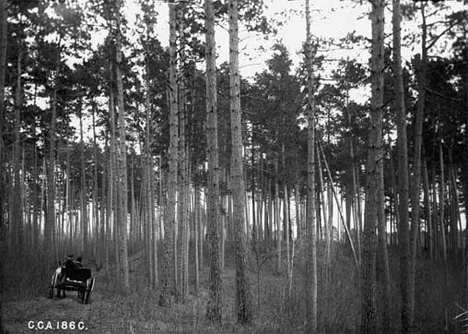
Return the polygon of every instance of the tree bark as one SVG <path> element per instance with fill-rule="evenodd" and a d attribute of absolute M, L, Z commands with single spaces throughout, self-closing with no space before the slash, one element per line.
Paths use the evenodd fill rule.
<path fill-rule="evenodd" d="M 5 234 L 6 230 L 5 227 L 4 214 L 5 192 L 5 183 L 4 179 L 6 175 L 6 170 L 4 154 L 3 129 L 4 123 L 4 113 L 5 87 L 6 61 L 7 37 L 7 15 L 6 6 L 7 0 L 0 0 L 0 102 L 1 100 L 0 107 L 0 246 L 2 250 L 5 246 Z M 0 262 L 0 296 L 4 296 L 4 275 L 3 258 Z M 0 299 L 0 333 L 4 333 L 3 318 L 3 303 Z"/>
<path fill-rule="evenodd" d="M 178 153 L 178 103 L 177 80 L 177 58 L 176 35 L 176 9 L 174 3 L 169 3 L 169 24 L 170 32 L 169 55 L 170 59 L 169 78 L 169 97 L 170 117 L 169 122 L 170 132 L 168 189 L 166 215 L 164 221 L 164 250 L 162 274 L 161 281 L 162 287 L 159 304 L 164 306 L 168 306 L 170 296 L 174 294 L 176 286 L 175 263 L 175 254 L 174 250 L 175 240 L 175 216 L 177 185 Z"/>
<path fill-rule="evenodd" d="M 116 69 L 118 112 L 119 144 L 117 148 L 117 154 L 119 189 L 119 200 L 120 214 L 119 219 L 120 225 L 119 244 L 120 250 L 119 248 L 121 267 L 123 274 L 121 283 L 125 293 L 130 291 L 128 256 L 128 234 L 127 230 L 128 202 L 127 168 L 125 126 L 124 95 L 121 68 L 122 63 L 121 38 L 121 21 L 120 12 L 121 4 L 119 0 L 117 7 L 116 20 L 117 27 L 116 46 Z"/>
<path fill-rule="evenodd" d="M 413 326 L 414 322 L 415 302 L 415 287 L 416 265 L 417 241 L 417 237 L 419 230 L 419 212 L 420 200 L 421 166 L 422 130 L 425 105 L 427 62 L 427 49 L 426 45 L 427 35 L 427 29 L 425 11 L 424 12 L 425 5 L 423 1 L 421 4 L 422 26 L 422 48 L 418 74 L 419 79 L 418 92 L 418 103 L 415 117 L 414 144 L 414 163 L 412 179 L 412 185 L 411 202 L 412 206 L 411 219 L 410 252 L 409 292 L 408 316 L 409 322 L 409 326 Z"/>
<path fill-rule="evenodd" d="M 246 244 L 244 210 L 245 205 L 244 200 L 245 189 L 244 184 L 242 150 L 243 149 L 242 138 L 241 108 L 240 89 L 239 60 L 239 54 L 238 47 L 239 43 L 238 30 L 238 0 L 229 0 L 229 7 L 230 67 L 230 87 L 231 131 L 231 172 L 233 203 L 234 234 L 236 253 L 236 298 L 237 320 L 241 324 L 247 324 L 251 322 L 252 318 L 252 304 L 247 273 L 246 254 Z M 254 220 L 254 235 L 252 236 L 254 243 L 256 239 L 256 235 L 255 217 Z M 252 200 L 252 206 L 254 206 L 254 197 Z"/>
<path fill-rule="evenodd" d="M 442 144 L 439 144 L 439 163 L 440 169 L 439 192 L 439 219 L 441 235 L 442 248 L 442 252 L 443 260 L 447 270 L 447 241 L 445 227 L 445 196 L 446 198 L 445 191 L 445 173 Z"/>
<path fill-rule="evenodd" d="M 275 218 L 276 234 L 276 240 L 277 262 L 277 271 L 280 272 L 282 265 L 282 242 L 281 244 L 282 236 L 281 232 L 280 211 L 279 185 L 278 178 L 279 180 L 278 166 L 278 162 L 279 161 L 275 160 L 275 182 L 274 189 L 275 193 L 274 208 L 275 212 L 274 216 Z"/>
<path fill-rule="evenodd" d="M 423 169 L 424 201 L 426 225 L 427 225 L 428 240 L 427 245 L 430 257 L 432 260 L 434 257 L 434 230 L 430 206 L 430 195 L 429 182 L 426 159 L 424 159 L 423 164 Z"/>
<path fill-rule="evenodd" d="M 6 64 L 7 36 L 7 17 L 6 4 L 7 0 L 0 0 L 0 101 L 5 101 L 5 86 Z M 5 228 L 4 215 L 5 193 L 5 175 L 6 171 L 4 151 L 3 133 L 4 131 L 4 103 L 0 103 L 0 242 L 3 242 Z"/>
<path fill-rule="evenodd" d="M 399 238 L 400 266 L 400 283 L 401 305 L 401 313 L 402 329 L 403 333 L 408 333 L 410 325 L 410 300 L 409 296 L 410 290 L 410 278 L 409 274 L 410 270 L 409 221 L 409 195 L 408 156 L 406 126 L 406 113 L 404 99 L 403 75 L 401 61 L 401 17 L 400 0 L 393 0 L 393 60 L 395 89 L 396 91 L 395 105 L 397 116 L 397 126 L 398 164 L 398 204 Z"/>
<path fill-rule="evenodd" d="M 210 259 L 209 290 L 209 299 L 207 305 L 207 320 L 214 323 L 221 323 L 221 291 L 222 285 L 220 264 L 219 225 L 219 168 L 218 145 L 217 89 L 216 76 L 216 61 L 215 24 L 213 0 L 205 0 L 205 7 L 206 49 L 206 97 L 207 119 L 206 133 L 207 137 L 208 173 L 208 191 L 207 195 L 208 215 L 208 239 Z"/>
<path fill-rule="evenodd" d="M 314 79 L 312 51 L 310 8 L 309 0 L 306 0 L 306 53 L 307 75 L 307 122 L 308 120 L 307 133 L 308 150 L 307 157 L 307 221 L 309 226 L 306 227 L 306 233 L 308 241 L 308 254 L 310 254 L 310 258 L 306 260 L 308 264 L 310 259 L 311 271 L 311 275 L 310 279 L 311 285 L 311 301 L 309 317 L 310 317 L 310 322 L 309 330 L 314 333 L 317 332 L 318 322 L 318 302 L 317 251 L 316 205 L 315 186 L 315 114 Z"/>
<path fill-rule="evenodd" d="M 13 157 L 13 166 L 14 182 L 12 198 L 14 204 L 12 208 L 13 239 L 14 247 L 21 253 L 23 249 L 24 235 L 23 217 L 21 201 L 22 197 L 21 191 L 22 189 L 21 185 L 20 164 L 20 129 L 21 119 L 22 97 L 22 50 L 19 50 L 16 69 L 16 84 L 15 91 L 14 114 L 14 134 Z"/>
<path fill-rule="evenodd" d="M 54 86 L 52 94 L 51 105 L 51 121 L 49 131 L 49 155 L 47 173 L 47 213 L 44 231 L 44 242 L 45 258 L 48 259 L 52 258 L 53 250 L 54 249 L 53 240 L 55 232 L 55 169 L 56 131 L 57 98 L 58 84 L 58 76 L 61 53 L 58 49 L 56 55 L 55 79 L 53 85 Z"/>
<path fill-rule="evenodd" d="M 79 114 L 80 128 L 80 172 L 81 176 L 80 181 L 80 214 L 82 231 L 81 248 L 81 253 L 84 254 L 88 249 L 88 219 L 87 214 L 86 183 L 85 162 L 84 151 L 85 149 L 83 127 L 82 102 L 78 101 L 77 112 Z"/>
<path fill-rule="evenodd" d="M 376 223 L 378 219 L 378 215 L 381 192 L 381 164 L 383 163 L 382 146 L 383 84 L 384 52 L 384 0 L 377 0 L 372 2 L 372 10 L 371 14 L 372 26 L 371 88 L 372 92 L 371 99 L 370 128 L 366 169 L 367 178 L 366 183 L 366 192 L 363 247 L 361 270 L 362 297 L 361 312 L 361 333 L 376 333 L 377 329 L 376 322 L 375 290 L 376 282 L 375 272 L 376 260 Z"/>

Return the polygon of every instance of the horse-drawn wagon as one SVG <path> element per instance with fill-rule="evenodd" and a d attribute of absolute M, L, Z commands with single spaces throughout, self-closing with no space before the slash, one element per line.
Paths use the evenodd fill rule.
<path fill-rule="evenodd" d="M 88 304 L 90 300 L 90 295 L 94 288 L 95 278 L 92 277 L 90 269 L 86 268 L 77 268 L 72 261 L 68 260 L 63 264 L 59 263 L 59 267 L 54 272 L 51 279 L 51 283 L 49 289 L 49 297 L 54 298 L 54 289 L 58 290 L 56 295 L 59 299 L 62 294 L 62 298 L 66 297 L 65 291 L 78 291 L 78 297 L 82 302 L 84 304 Z"/>

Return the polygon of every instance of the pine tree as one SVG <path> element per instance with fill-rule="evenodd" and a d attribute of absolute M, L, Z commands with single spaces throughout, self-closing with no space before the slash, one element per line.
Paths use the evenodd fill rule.
<path fill-rule="evenodd" d="M 409 259 L 410 254 L 409 241 L 409 211 L 408 207 L 409 197 L 408 160 L 406 125 L 406 114 L 404 102 L 404 98 L 403 77 L 401 61 L 401 19 L 400 0 L 393 0 L 393 60 L 395 87 L 396 94 L 395 105 L 397 116 L 397 126 L 398 164 L 398 206 L 399 224 L 400 270 L 401 312 L 402 326 L 403 332 L 407 332 L 409 329 Z"/>
<path fill-rule="evenodd" d="M 317 233 L 316 222 L 315 173 L 315 110 L 314 87 L 314 74 L 312 64 L 312 56 L 310 10 L 309 0 L 306 0 L 306 46 L 307 78 L 308 95 L 307 106 L 308 113 L 307 114 L 308 125 L 307 132 L 308 140 L 307 181 L 307 220 L 309 225 L 306 228 L 306 233 L 310 248 L 308 252 L 310 255 L 312 277 L 310 278 L 312 283 L 311 308 L 311 325 L 310 329 L 314 334 L 317 330 L 318 322 L 318 284 L 317 261 Z M 306 279 L 309 279 L 306 274 Z"/>
<path fill-rule="evenodd" d="M 118 180 L 119 202 L 120 214 L 118 218 L 120 223 L 119 238 L 119 243 L 121 268 L 123 272 L 122 283 L 124 291 L 128 293 L 130 289 L 129 275 L 128 252 L 127 220 L 128 212 L 128 201 L 127 196 L 128 192 L 127 177 L 127 165 L 126 138 L 125 133 L 126 131 L 124 101 L 124 97 L 121 66 L 122 66 L 123 55 L 121 50 L 122 44 L 121 20 L 120 13 L 121 3 L 120 0 L 117 2 L 116 17 L 116 23 L 117 27 L 115 44 L 116 50 L 116 66 L 117 95 L 119 142 L 117 146 Z"/>
<path fill-rule="evenodd" d="M 247 324 L 251 322 L 252 318 L 252 305 L 246 267 L 246 247 L 245 222 L 244 211 L 245 213 L 245 195 L 243 168 L 242 149 L 243 149 L 242 140 L 241 108 L 240 91 L 239 58 L 238 43 L 239 45 L 238 28 L 238 0 L 230 0 L 229 5 L 229 24 L 230 46 L 230 106 L 231 112 L 231 143 L 232 147 L 231 154 L 231 178 L 232 182 L 234 231 L 236 248 L 236 296 L 237 318 L 238 322 L 242 324 Z"/>
<path fill-rule="evenodd" d="M 160 299 L 160 305 L 167 305 L 169 302 L 169 297 L 175 293 L 176 285 L 176 275 L 175 273 L 176 255 L 174 251 L 175 243 L 175 231 L 176 219 L 175 215 L 177 186 L 178 152 L 178 108 L 177 69 L 176 27 L 176 11 L 175 4 L 169 3 L 169 24 L 170 34 L 169 55 L 170 59 L 169 70 L 169 100 L 170 114 L 169 119 L 170 133 L 169 156 L 168 196 L 167 203 L 166 214 L 164 222 L 164 249 L 162 275 L 162 289 Z"/>
<path fill-rule="evenodd" d="M 206 98 L 207 120 L 206 132 L 207 138 L 208 172 L 208 191 L 207 195 L 208 213 L 208 239 L 210 259 L 209 263 L 210 267 L 209 282 L 210 288 L 208 305 L 207 306 L 207 319 L 212 322 L 217 323 L 221 323 L 221 290 L 222 284 L 220 262 L 219 227 L 219 169 L 218 146 L 218 133 L 217 128 L 218 124 L 217 109 L 216 61 L 215 25 L 214 9 L 212 0 L 205 0 L 206 55 Z"/>
<path fill-rule="evenodd" d="M 376 230 L 382 183 L 381 182 L 382 146 L 383 85 L 384 49 L 384 0 L 372 1 L 371 21 L 372 19 L 372 42 L 371 65 L 371 88 L 372 92 L 371 99 L 370 129 L 368 145 L 368 154 L 366 166 L 367 179 L 365 191 L 366 192 L 364 226 L 363 247 L 361 270 L 362 297 L 361 306 L 361 325 L 360 332 L 364 334 L 376 333 L 377 329 L 376 322 L 376 309 L 375 300 L 376 278 L 375 274 L 376 262 Z"/>

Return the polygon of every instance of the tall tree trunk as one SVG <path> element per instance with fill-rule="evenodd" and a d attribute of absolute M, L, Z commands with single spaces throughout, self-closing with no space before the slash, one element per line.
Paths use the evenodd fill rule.
<path fill-rule="evenodd" d="M 289 274 L 291 270 L 290 247 L 290 236 L 289 231 L 290 233 L 289 216 L 289 198 L 288 193 L 286 176 L 283 179 L 283 227 L 284 231 L 283 232 L 283 236 L 285 240 L 286 254 L 286 259 L 287 273 Z M 284 143 L 282 143 L 282 156 L 281 156 L 283 168 L 286 174 L 285 150 Z"/>
<path fill-rule="evenodd" d="M 458 225 L 459 221 L 461 223 L 459 219 L 459 210 L 458 212 L 459 205 L 457 193 L 456 172 L 456 167 L 453 162 L 452 153 L 452 149 L 448 150 L 449 158 L 449 189 L 450 207 L 451 211 L 450 222 L 450 233 L 451 247 L 451 251 L 454 255 L 458 255 L 459 244 Z M 460 229 L 461 232 L 461 226 Z"/>
<path fill-rule="evenodd" d="M 432 219 L 434 230 L 434 254 L 436 259 L 439 259 L 440 257 L 439 251 L 440 247 L 439 243 L 439 236 L 440 234 L 438 226 L 439 219 L 438 214 L 439 210 L 437 206 L 437 193 L 435 165 L 435 163 L 431 167 L 432 185 Z"/>
<path fill-rule="evenodd" d="M 219 168 L 218 145 L 217 91 L 216 74 L 216 61 L 215 24 L 213 0 L 205 0 L 205 17 L 206 39 L 206 98 L 207 120 L 206 132 L 207 138 L 208 172 L 208 192 L 207 196 L 208 214 L 208 239 L 210 259 L 209 290 L 209 298 L 207 306 L 207 320 L 214 323 L 221 323 L 221 291 L 222 285 L 220 264 L 219 225 Z"/>
<path fill-rule="evenodd" d="M 391 234 L 391 242 L 390 240 L 391 245 L 398 244 L 398 237 L 395 236 L 396 232 L 394 232 L 394 228 L 397 228 L 399 232 L 399 220 L 400 222 L 399 215 L 399 189 L 395 177 L 394 159 L 392 153 L 390 156 L 389 168 L 390 166 L 390 175 L 393 199 L 393 218 L 394 218 L 391 222 L 390 230 Z"/>
<path fill-rule="evenodd" d="M 311 270 L 311 276 L 309 279 L 306 274 L 306 280 L 311 282 L 311 301 L 309 317 L 310 322 L 309 330 L 314 333 L 317 332 L 318 322 L 318 285 L 317 262 L 317 232 L 316 225 L 315 172 L 315 112 L 314 79 L 312 51 L 310 8 L 309 0 L 306 0 L 306 53 L 308 97 L 307 104 L 307 118 L 308 122 L 307 135 L 308 148 L 307 159 L 307 210 L 306 221 L 311 225 L 306 227 L 306 233 L 308 241 L 308 253 L 310 258 L 306 259 L 308 267 L 310 260 Z"/>
<path fill-rule="evenodd" d="M 370 129 L 366 170 L 367 175 L 366 186 L 365 217 L 364 224 L 363 247 L 361 270 L 362 297 L 360 333 L 376 333 L 376 317 L 375 294 L 376 276 L 375 278 L 376 254 L 376 224 L 380 210 L 379 205 L 381 202 L 381 165 L 383 162 L 382 143 L 383 90 L 384 46 L 384 0 L 377 0 L 372 3 L 371 21 L 372 19 L 371 87 L 372 93 L 371 100 Z"/>
<path fill-rule="evenodd" d="M 80 170 L 81 174 L 80 183 L 80 215 L 82 227 L 82 236 L 81 253 L 87 252 L 88 248 L 88 219 L 86 209 L 87 209 L 86 186 L 85 160 L 84 153 L 85 148 L 84 139 L 83 124 L 82 103 L 80 99 L 77 108 L 77 113 L 79 114 L 80 124 Z"/>
<path fill-rule="evenodd" d="M 1 100 L 0 107 L 0 250 L 3 252 L 5 248 L 5 227 L 4 214 L 5 192 L 5 183 L 6 169 L 4 153 L 3 131 L 4 121 L 4 113 L 5 87 L 6 61 L 7 37 L 7 15 L 6 6 L 7 0 L 0 0 L 0 102 Z M 5 296 L 4 295 L 4 275 L 3 258 L 0 262 L 0 296 Z M 0 333 L 4 333 L 3 318 L 3 297 L 0 300 Z"/>
<path fill-rule="evenodd" d="M 6 6 L 7 0 L 0 0 L 0 101 L 5 101 L 5 88 L 6 62 L 7 38 L 7 15 Z M 4 239 L 5 226 L 4 215 L 5 193 L 5 180 L 6 172 L 3 136 L 4 128 L 4 103 L 0 103 L 0 242 L 2 243 Z M 1 276 L 0 278 L 0 282 L 2 282 Z"/>
<path fill-rule="evenodd" d="M 410 239 L 409 234 L 409 207 L 408 209 L 409 195 L 408 156 L 407 146 L 406 123 L 406 112 L 404 100 L 404 96 L 403 75 L 401 61 L 401 19 L 400 0 L 393 0 L 393 56 L 394 78 L 396 94 L 395 104 L 397 115 L 397 126 L 398 164 L 398 220 L 400 263 L 400 284 L 402 332 L 407 333 L 410 326 L 410 299 L 409 295 L 410 291 L 410 248 L 409 243 Z"/>
<path fill-rule="evenodd" d="M 120 214 L 119 218 L 120 226 L 119 242 L 120 252 L 121 268 L 123 272 L 122 283 L 124 291 L 128 293 L 130 289 L 128 255 L 128 238 L 127 225 L 128 207 L 127 196 L 128 192 L 127 177 L 127 168 L 125 126 L 124 95 L 121 68 L 122 61 L 121 40 L 121 21 L 120 12 L 121 4 L 119 0 L 117 7 L 116 20 L 117 27 L 116 46 L 116 67 L 117 95 L 118 107 L 119 143 L 117 153 L 118 160 L 119 198 Z"/>
<path fill-rule="evenodd" d="M 115 103 L 115 95 L 114 93 L 115 85 L 112 78 L 110 79 L 109 96 L 109 104 L 111 139 L 109 153 L 110 157 L 109 162 L 109 188 L 108 216 L 109 228 L 107 234 L 107 241 L 109 248 L 112 244 L 115 250 L 116 272 L 116 277 L 119 277 L 120 273 L 119 257 L 117 250 L 117 234 L 118 228 L 117 223 L 118 219 L 116 217 L 118 208 L 117 201 L 117 187 L 116 183 L 117 177 L 116 146 L 117 148 L 116 137 Z M 113 60 L 110 63 L 110 73 L 114 72 Z M 112 224 L 112 230 L 110 227 Z M 110 76 L 113 78 L 113 75 Z M 114 244 L 111 242 L 114 241 Z"/>
<path fill-rule="evenodd" d="M 14 204 L 12 208 L 13 238 L 14 246 L 20 254 L 23 249 L 24 238 L 22 205 L 20 205 L 22 196 L 21 191 L 20 157 L 20 133 L 21 119 L 22 97 L 22 83 L 21 79 L 22 75 L 22 52 L 20 49 L 18 56 L 16 70 L 16 84 L 15 91 L 14 114 L 14 134 L 13 157 L 13 166 L 14 182 L 12 198 Z"/>
<path fill-rule="evenodd" d="M 151 112 L 150 91 L 149 60 L 149 56 L 147 53 L 146 58 L 147 63 L 146 66 L 145 81 L 146 91 L 145 102 L 146 116 L 145 139 L 145 170 L 147 174 L 147 180 L 146 193 L 147 201 L 146 199 L 147 206 L 146 210 L 149 224 L 149 247 L 151 265 L 150 266 L 151 274 L 150 272 L 151 283 L 153 288 L 157 287 L 158 277 L 158 270 L 157 231 L 157 225 L 154 213 L 154 195 L 153 191 L 154 187 L 153 168 L 153 164 L 151 152 Z"/>
<path fill-rule="evenodd" d="M 430 196 L 429 181 L 427 167 L 427 162 L 424 158 L 422 169 L 423 168 L 424 201 L 425 213 L 425 217 L 427 225 L 428 241 L 427 245 L 429 252 L 431 260 L 434 258 L 434 230 L 430 206 Z"/>
<path fill-rule="evenodd" d="M 439 158 L 440 170 L 439 193 L 439 207 L 440 205 L 439 214 L 439 219 L 441 235 L 442 249 L 442 254 L 443 260 L 447 270 L 447 242 L 445 224 L 445 196 L 446 198 L 445 191 L 445 173 L 442 144 L 439 144 Z"/>
<path fill-rule="evenodd" d="M 200 231 L 199 227 L 201 218 L 201 205 L 200 201 L 201 199 L 200 192 L 200 188 L 197 182 L 195 182 L 194 187 L 194 209 L 195 213 L 194 222 L 194 234 L 193 232 L 194 240 L 194 249 L 195 263 L 194 267 L 195 285 L 195 294 L 197 295 L 199 290 L 200 282 L 200 274 L 199 276 L 200 269 L 199 250 L 200 246 L 199 241 L 199 235 Z"/>
<path fill-rule="evenodd" d="M 276 240 L 277 262 L 277 271 L 280 272 L 282 265 L 282 242 L 281 244 L 282 236 L 281 232 L 280 211 L 279 185 L 278 178 L 279 180 L 278 165 L 278 160 L 275 160 L 275 187 L 274 189 L 275 193 L 274 208 L 275 212 L 274 216 L 275 218 L 276 234 Z"/>
<path fill-rule="evenodd" d="M 96 121 L 95 117 L 96 111 L 96 106 L 93 100 L 92 102 L 92 114 L 93 136 L 93 144 L 94 162 L 93 185 L 92 195 L 93 197 L 93 208 L 95 227 L 94 246 L 96 250 L 95 252 L 95 256 L 97 259 L 97 266 L 102 267 L 102 245 L 101 241 L 103 230 L 102 226 L 103 222 L 99 216 L 98 184 L 98 151 L 96 131 Z M 101 206 L 101 212 L 103 209 Z"/>
<path fill-rule="evenodd" d="M 175 265 L 175 256 L 174 247 L 175 243 L 176 205 L 177 181 L 178 159 L 178 109 L 177 74 L 177 57 L 176 34 L 176 9 L 174 3 L 169 3 L 169 26 L 170 32 L 169 55 L 170 59 L 169 78 L 169 103 L 170 111 L 169 122 L 170 132 L 169 155 L 169 170 L 167 192 L 167 202 L 166 215 L 164 221 L 164 249 L 162 275 L 161 279 L 162 287 L 160 298 L 160 305 L 168 305 L 169 301 L 169 297 L 175 293 L 176 284 Z"/>
<path fill-rule="evenodd" d="M 237 320 L 240 324 L 246 324 L 251 322 L 252 318 L 252 304 L 247 273 L 246 254 L 246 244 L 244 210 L 245 205 L 244 200 L 245 189 L 243 180 L 242 137 L 241 109 L 240 88 L 239 61 L 239 54 L 238 47 L 239 43 L 238 30 L 238 0 L 229 0 L 229 25 L 230 47 L 230 91 L 231 137 L 231 172 L 233 203 L 234 234 L 236 253 L 236 298 Z M 255 218 L 254 219 L 254 235 L 252 236 L 254 243 L 256 239 L 256 233 Z M 254 145 L 252 140 L 252 155 Z M 254 197 L 254 189 L 252 189 L 252 196 Z M 254 198 L 252 200 L 252 208 L 254 205 Z M 255 214 L 253 207 L 253 218 Z M 254 187 L 254 181 L 251 185 Z"/>
<path fill-rule="evenodd" d="M 468 220 L 468 171 L 468 131 L 465 131 L 465 185 L 464 183 L 465 199 L 464 203 L 465 209 L 465 221 Z M 465 294 L 465 308 L 468 309 L 468 226 L 465 224 L 465 288 L 464 286 Z M 466 112 L 465 119 L 465 129 L 468 129 L 468 49 L 467 47 L 464 54 L 465 56 L 465 86 L 464 103 L 464 107 Z M 1 117 L 0 120 L 1 123 Z"/>
<path fill-rule="evenodd" d="M 411 199 L 412 209 L 411 220 L 410 251 L 409 300 L 408 308 L 409 320 L 410 327 L 414 324 L 415 302 L 415 284 L 416 268 L 417 238 L 419 230 L 420 182 L 421 184 L 421 159 L 422 137 L 422 130 L 425 105 L 427 62 L 427 49 L 426 45 L 427 35 L 427 29 L 425 11 L 425 5 L 423 1 L 421 4 L 422 26 L 422 48 L 418 74 L 419 79 L 418 90 L 418 103 L 415 117 L 414 144 L 414 163 L 412 179 L 412 188 Z"/>
<path fill-rule="evenodd" d="M 251 166 L 252 172 L 251 172 L 252 204 L 252 238 L 253 248 L 256 249 L 257 229 L 257 224 L 255 210 L 255 142 L 254 144 L 255 138 L 255 126 L 252 122 L 251 152 Z M 233 37 L 231 34 L 230 41 L 230 53 L 237 52 L 237 59 L 238 57 L 238 46 L 236 46 L 234 52 L 234 46 L 232 45 L 233 41 Z M 234 5 L 231 3 L 230 6 L 230 11 Z M 230 26 L 230 32 L 232 31 L 233 27 Z M 239 102 L 239 110 L 240 108 L 240 100 Z M 240 78 L 239 80 L 239 87 L 240 85 Z M 232 24 L 231 20 L 229 24 Z M 237 22 L 236 24 L 236 30 L 237 28 Z M 232 64 L 230 69 L 232 69 Z M 240 90 L 240 86 L 238 89 Z M 238 35 L 237 38 L 238 41 Z"/>
<path fill-rule="evenodd" d="M 390 274 L 388 253 L 387 246 L 387 233 L 386 228 L 385 205 L 384 182 L 384 172 L 383 163 L 379 163 L 379 169 L 380 187 L 379 187 L 377 216 L 378 220 L 378 236 L 379 252 L 378 250 L 379 257 L 378 261 L 380 269 L 381 291 L 382 313 L 382 332 L 386 334 L 391 332 L 390 313 Z"/>
<path fill-rule="evenodd" d="M 56 130 L 57 101 L 58 81 L 59 67 L 61 55 L 60 50 L 57 50 L 55 67 L 55 79 L 51 102 L 51 121 L 49 131 L 49 155 L 47 173 L 47 213 L 44 231 L 44 242 L 45 258 L 51 259 L 55 245 L 53 245 L 53 240 L 55 233 L 55 170 Z M 60 42 L 58 44 L 60 48 Z"/>
<path fill-rule="evenodd" d="M 180 215 L 178 219 L 179 223 L 178 230 L 179 231 L 177 240 L 178 248 L 178 284 L 178 291 L 183 299 L 185 298 L 188 292 L 188 272 L 187 264 L 185 260 L 188 253 L 187 245 L 188 239 L 188 195 L 189 189 L 187 151 L 186 143 L 187 115 L 185 90 L 184 75 L 183 73 L 180 75 L 179 86 L 179 148 L 179 188 L 180 186 L 178 206 Z M 179 50 L 179 53 L 184 52 Z"/>

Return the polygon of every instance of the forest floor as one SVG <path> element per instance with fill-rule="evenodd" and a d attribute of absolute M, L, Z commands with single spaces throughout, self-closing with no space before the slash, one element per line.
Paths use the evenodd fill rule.
<path fill-rule="evenodd" d="M 96 282 L 89 304 L 83 305 L 75 292 L 69 291 L 66 298 L 48 298 L 48 283 L 33 286 L 33 281 L 19 281 L 28 278 L 23 275 L 11 279 L 18 286 L 14 290 L 10 287 L 3 303 L 2 317 L 4 326 L 8 334 L 35 333 L 78 333 L 101 334 L 128 333 L 142 334 L 157 333 L 205 333 L 209 334 L 240 333 L 307 333 L 306 323 L 308 308 L 302 283 L 304 278 L 304 263 L 298 260 L 294 264 L 294 279 L 290 291 L 287 272 L 276 272 L 276 258 L 269 253 L 263 254 L 258 263 L 251 257 L 249 263 L 249 269 L 254 317 L 252 324 L 248 326 L 241 326 L 236 323 L 235 303 L 235 273 L 232 249 L 226 253 L 226 264 L 222 273 L 222 324 L 215 326 L 206 322 L 205 314 L 208 297 L 208 265 L 200 273 L 200 287 L 197 293 L 193 290 L 193 277 L 189 283 L 192 289 L 184 301 L 173 301 L 169 307 L 159 307 L 159 291 L 149 289 L 142 256 L 137 253 L 130 258 L 131 293 L 126 296 L 115 287 L 116 278 L 104 270 L 93 272 Z M 445 274 L 440 263 L 419 259 L 416 297 L 418 306 L 416 311 L 417 325 L 411 333 L 461 333 L 460 322 L 454 319 L 460 312 L 455 303 L 462 303 L 464 275 L 460 272 L 460 263 L 452 263 L 449 275 Z M 344 247 L 336 250 L 328 270 L 324 270 L 323 259 L 319 258 L 319 326 L 324 333 L 355 333 L 359 326 L 360 294 L 359 280 L 349 252 Z M 390 252 L 391 281 L 391 332 L 399 332 L 399 287 L 398 258 L 394 252 Z M 49 282 L 49 272 L 42 277 L 42 282 Z"/>
<path fill-rule="evenodd" d="M 222 299 L 222 326 L 209 325 L 205 319 L 206 305 L 208 298 L 208 270 L 207 266 L 200 274 L 200 290 L 195 294 L 193 290 L 184 301 L 174 302 L 168 307 L 160 307 L 158 304 L 159 292 L 147 289 L 140 257 L 136 256 L 131 263 L 131 293 L 125 296 L 114 287 L 115 281 L 105 271 L 93 272 L 96 281 L 89 305 L 82 304 L 75 291 L 67 291 L 67 298 L 48 298 L 46 287 L 39 297 L 25 297 L 3 302 L 3 320 L 6 333 L 12 334 L 33 333 L 76 333 L 99 334 L 130 333 L 266 333 L 278 332 L 271 318 L 272 314 L 259 313 L 251 326 L 240 326 L 236 324 L 234 304 L 235 296 L 235 271 L 231 264 L 222 271 L 223 286 Z M 275 295 L 276 287 L 282 287 L 282 278 L 278 275 L 262 275 L 262 293 Z M 252 272 L 251 281 L 256 280 Z"/>

